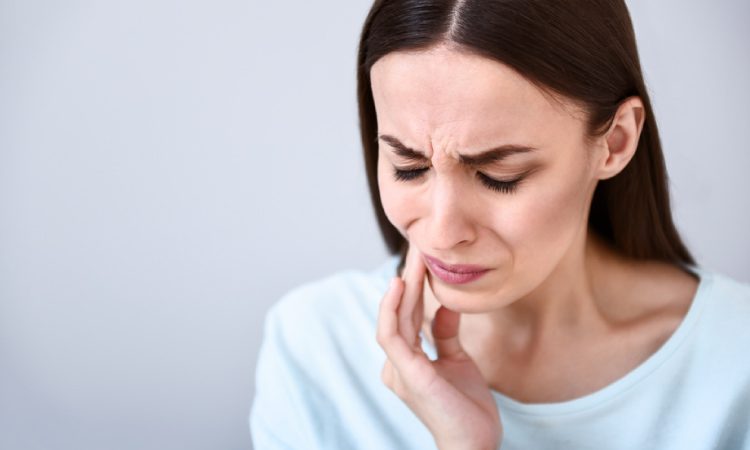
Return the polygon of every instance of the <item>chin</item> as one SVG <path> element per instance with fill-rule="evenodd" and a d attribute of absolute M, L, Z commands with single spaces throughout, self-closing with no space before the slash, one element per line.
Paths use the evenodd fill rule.
<path fill-rule="evenodd" d="M 504 305 L 497 305 L 497 297 L 481 291 L 470 291 L 466 290 L 460 285 L 451 285 L 439 281 L 437 282 L 430 281 L 431 288 L 438 302 L 443 306 L 453 311 L 465 314 L 480 314 L 492 311 Z"/>
<path fill-rule="evenodd" d="M 463 284 L 451 284 L 444 282 L 428 271 L 428 282 L 437 301 L 443 306 L 453 311 L 465 314 L 481 314 L 491 312 L 512 303 L 515 299 L 506 289 L 498 289 L 497 282 L 501 283 L 507 288 L 507 279 L 502 281 L 498 280 L 481 279 L 471 283 Z"/>

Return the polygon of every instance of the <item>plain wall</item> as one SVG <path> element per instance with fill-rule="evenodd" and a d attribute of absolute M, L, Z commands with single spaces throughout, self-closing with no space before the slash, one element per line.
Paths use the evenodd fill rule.
<path fill-rule="evenodd" d="M 250 449 L 247 417 L 254 391 L 254 370 L 265 312 L 287 289 L 345 268 L 372 269 L 386 257 L 367 196 L 358 134 L 355 97 L 355 61 L 358 33 L 371 2 L 360 0 L 274 2 L 142 0 L 127 2 L 0 0 L 0 449 Z M 631 6 L 644 65 L 664 140 L 678 227 L 703 266 L 750 283 L 750 132 L 750 50 L 750 4 L 745 0 L 631 0 Z"/>

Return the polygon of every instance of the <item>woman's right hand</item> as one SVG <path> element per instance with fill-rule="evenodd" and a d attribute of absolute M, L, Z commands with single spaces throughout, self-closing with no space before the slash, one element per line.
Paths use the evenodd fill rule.
<path fill-rule="evenodd" d="M 489 387 L 474 363 L 461 347 L 458 336 L 460 314 L 441 306 L 436 313 L 431 327 L 438 358 L 431 362 L 421 348 L 419 333 L 423 315 L 423 290 L 426 268 L 418 249 L 410 245 L 402 278 L 394 277 L 381 303 L 378 319 L 377 340 L 388 356 L 382 372 L 382 380 L 417 416 L 431 432 L 439 449 L 498 449 L 502 439 L 502 427 L 497 407 Z"/>

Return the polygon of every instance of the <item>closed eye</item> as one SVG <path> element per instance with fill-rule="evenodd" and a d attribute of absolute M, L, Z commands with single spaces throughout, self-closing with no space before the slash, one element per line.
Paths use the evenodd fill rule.
<path fill-rule="evenodd" d="M 398 181 L 410 181 L 419 178 L 429 170 L 429 166 L 424 168 L 405 170 L 395 168 L 394 174 L 394 178 Z"/>
<path fill-rule="evenodd" d="M 486 175 L 480 172 L 476 172 L 477 178 L 483 186 L 495 192 L 507 194 L 515 193 L 519 183 L 525 174 L 513 180 L 506 181 L 502 180 L 497 180 Z M 394 177 L 396 181 L 410 181 L 418 179 L 425 175 L 430 167 L 426 167 L 417 169 L 399 169 L 394 167 Z"/>
<path fill-rule="evenodd" d="M 497 180 L 490 177 L 480 172 L 477 172 L 477 177 L 482 184 L 489 189 L 493 191 L 506 194 L 510 194 L 515 193 L 519 182 L 521 181 L 521 177 L 514 180 L 507 181 Z"/>

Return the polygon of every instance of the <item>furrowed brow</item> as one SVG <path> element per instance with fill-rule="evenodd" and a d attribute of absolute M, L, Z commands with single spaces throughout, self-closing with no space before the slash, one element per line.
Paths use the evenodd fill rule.
<path fill-rule="evenodd" d="M 400 156 L 408 160 L 419 162 L 422 162 L 427 160 L 426 156 L 420 152 L 417 151 L 406 146 L 393 136 L 385 135 L 379 135 L 379 139 L 385 142 L 393 148 L 396 155 Z"/>
<path fill-rule="evenodd" d="M 499 162 L 511 155 L 529 153 L 535 151 L 535 148 L 522 146 L 510 145 L 505 145 L 483 152 L 479 154 L 470 156 L 462 155 L 459 158 L 461 163 L 465 165 L 476 166 L 484 166 Z"/>

